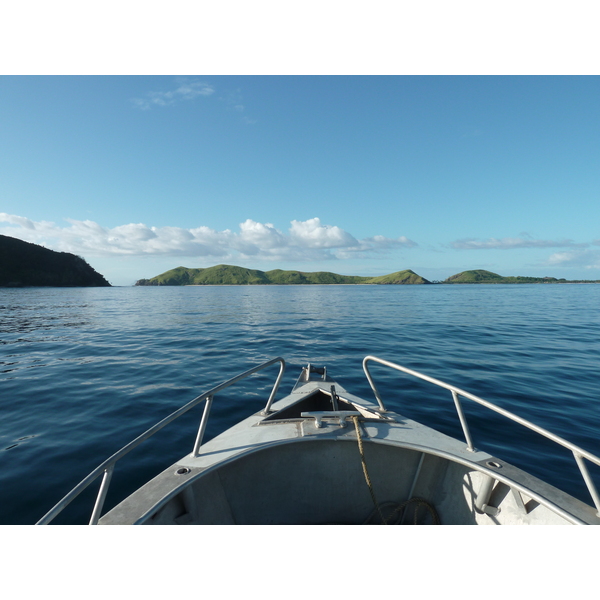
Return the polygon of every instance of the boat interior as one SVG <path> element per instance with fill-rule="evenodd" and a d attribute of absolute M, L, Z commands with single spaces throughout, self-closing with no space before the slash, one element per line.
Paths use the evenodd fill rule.
<path fill-rule="evenodd" d="M 600 524 L 600 499 L 583 459 L 600 466 L 600 458 L 468 392 L 383 359 L 367 355 L 362 364 L 376 401 L 355 397 L 328 376 L 325 368 L 305 367 L 291 393 L 274 403 L 286 362 L 279 356 L 240 374 L 202 394 L 146 431 L 97 467 L 37 523 L 48 524 L 79 494 L 98 478 L 102 479 L 89 524 L 280 524 L 462 524 L 494 525 L 503 524 Z M 460 397 L 474 401 L 571 450 L 596 507 L 589 505 L 508 463 L 475 448 L 460 402 Z M 193 450 L 101 516 L 114 465 L 142 442 L 202 402 L 204 410 Z M 451 391 L 465 440 L 453 438 L 387 409 L 369 371 L 368 362 L 375 362 Z M 204 443 L 203 438 L 214 396 L 231 385 L 279 362 L 280 370 L 265 408 Z"/>
<path fill-rule="evenodd" d="M 385 431 L 400 425 L 395 420 L 361 408 L 362 414 L 354 404 L 337 395 L 334 391 L 318 390 L 262 418 L 255 426 L 296 425 L 300 435 L 286 442 L 258 447 L 197 473 L 193 467 L 180 468 L 190 480 L 162 503 L 159 509 L 138 520 L 138 524 L 242 524 L 246 525 L 371 524 L 569 524 L 573 519 L 535 500 L 523 491 L 528 475 L 509 465 L 488 458 L 481 470 L 435 450 L 390 443 Z M 488 474 L 490 470 L 503 468 L 506 476 L 518 477 L 512 486 Z M 101 524 L 124 518 L 118 510 L 101 519 Z M 177 469 L 163 473 L 166 485 L 177 476 Z M 344 414 L 349 423 L 341 428 L 339 414 Z M 317 434 L 316 417 L 321 419 L 322 435 Z M 142 496 L 133 499 L 139 511 Z M 351 416 L 356 416 L 359 431 L 352 422 Z M 583 502 L 579 509 L 589 513 Z M 403 419 L 402 426 L 409 427 L 409 422 Z M 313 430 L 307 427 L 307 422 L 314 423 Z M 536 487 L 546 484 L 535 480 Z M 572 500 L 565 495 L 563 501 Z"/>
<path fill-rule="evenodd" d="M 480 473 L 446 459 L 412 450 L 376 444 L 366 444 L 368 468 L 379 509 L 375 506 L 361 466 L 361 460 L 355 443 L 313 440 L 303 444 L 301 453 L 293 444 L 264 449 L 230 462 L 198 479 L 179 493 L 146 520 L 145 524 L 433 524 L 569 523 L 568 521 L 532 500 L 522 496 L 519 505 L 509 486 L 497 483 L 488 502 L 500 510 L 497 515 L 486 514 L 476 509 L 477 498 L 484 476 Z M 413 489 L 414 477 L 420 466 L 420 476 Z"/>

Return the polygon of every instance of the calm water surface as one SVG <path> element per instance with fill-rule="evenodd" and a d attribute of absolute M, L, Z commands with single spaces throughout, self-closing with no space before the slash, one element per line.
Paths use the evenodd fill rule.
<path fill-rule="evenodd" d="M 0 524 L 31 524 L 37 520 L 104 459 L 179 406 L 224 380 L 271 357 L 283 356 L 289 364 L 278 398 L 289 390 L 306 362 L 323 366 L 351 392 L 372 397 L 360 364 L 365 354 L 374 354 L 451 383 L 491 401 L 600 455 L 600 341 L 600 285 L 300 286 L 147 287 L 80 289 L 38 288 L 0 290 Z M 475 445 L 524 468 L 590 503 L 572 455 L 469 404 L 466 408 Z M 202 410 L 200 406 L 117 463 L 106 507 L 191 450 Z M 421 395 L 422 384 L 374 365 L 372 371 L 389 407 L 460 438 L 460 430 L 449 393 Z M 263 407 L 278 368 L 274 368 L 217 396 L 205 440 Z M 82 523 L 89 519 L 97 485 L 93 485 L 55 522 Z"/>

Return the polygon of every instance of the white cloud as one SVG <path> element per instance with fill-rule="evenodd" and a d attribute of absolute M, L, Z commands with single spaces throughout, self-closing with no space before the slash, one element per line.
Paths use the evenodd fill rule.
<path fill-rule="evenodd" d="M 294 220 L 291 222 L 290 235 L 293 243 L 297 245 L 312 248 L 345 248 L 354 246 L 358 246 L 359 242 L 354 237 L 337 226 L 321 225 L 320 218 L 314 218 L 303 222 Z"/>
<path fill-rule="evenodd" d="M 232 234 L 229 232 L 228 244 L 229 248 L 234 250 L 245 256 L 279 256 L 286 251 L 289 242 L 284 235 L 279 231 L 270 223 L 264 224 L 248 219 L 239 225 L 240 229 L 240 234 Z"/>
<path fill-rule="evenodd" d="M 161 256 L 214 257 L 222 260 L 253 257 L 264 260 L 311 261 L 372 255 L 397 249 L 413 247 L 417 244 L 405 237 L 390 239 L 380 235 L 359 240 L 338 226 L 322 224 L 318 217 L 304 221 L 292 221 L 288 233 L 280 232 L 273 224 L 256 222 L 250 219 L 240 223 L 238 233 L 228 230 L 218 231 L 205 226 L 188 229 L 176 227 L 149 227 L 142 223 L 132 223 L 111 228 L 106 228 L 92 221 L 80 221 L 67 218 L 68 226 L 63 227 L 50 222 L 35 222 L 23 217 L 0 213 L 0 222 L 9 224 L 0 228 L 0 233 L 59 250 L 86 256 Z"/>
<path fill-rule="evenodd" d="M 26 218 L 14 215 L 10 215 L 6 213 L 0 213 L 0 222 L 7 222 L 21 227 L 27 229 L 35 229 L 34 223 L 30 220 Z"/>
<path fill-rule="evenodd" d="M 548 266 L 571 267 L 590 269 L 600 269 L 600 251 L 596 250 L 584 250 L 580 251 L 577 250 L 573 251 L 558 252 L 551 255 L 546 262 Z"/>
<path fill-rule="evenodd" d="M 472 238 L 458 240 L 451 243 L 451 247 L 457 249 L 512 249 L 535 248 L 570 247 L 586 247 L 588 244 L 577 244 L 570 240 L 537 240 L 527 237 L 506 238 L 498 239 L 494 238 L 490 238 L 486 240 L 480 240 Z"/>
<path fill-rule="evenodd" d="M 171 105 L 177 102 L 193 100 L 199 96 L 209 96 L 213 94 L 215 90 L 213 86 L 203 82 L 193 81 L 191 82 L 182 82 L 176 89 L 168 91 L 149 92 L 142 98 L 135 98 L 131 99 L 132 103 L 139 108 L 143 110 L 148 110 L 154 106 L 164 106 Z"/>

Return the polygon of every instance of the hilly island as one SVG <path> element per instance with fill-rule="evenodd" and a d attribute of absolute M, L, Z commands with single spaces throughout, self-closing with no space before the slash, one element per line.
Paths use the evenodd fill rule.
<path fill-rule="evenodd" d="M 165 272 L 150 279 L 141 279 L 136 282 L 135 286 L 175 286 L 198 285 L 267 285 L 346 284 L 402 285 L 427 284 L 433 283 L 408 269 L 377 277 L 341 275 L 329 272 L 306 272 L 278 269 L 264 272 L 264 271 L 222 264 L 213 267 L 205 268 L 188 268 L 181 266 Z M 445 284 L 510 283 L 574 283 L 576 282 L 550 277 L 506 277 L 484 270 L 472 270 L 459 273 L 439 283 Z"/>
<path fill-rule="evenodd" d="M 257 270 L 228 265 L 218 265 L 210 268 L 194 268 L 178 267 L 149 279 L 141 279 L 134 285 L 143 286 L 219 285 L 270 285 L 311 284 L 427 284 L 431 283 L 410 270 L 401 271 L 388 275 L 377 277 L 349 276 L 341 275 L 329 272 L 316 272 L 286 271 L 278 269 L 265 272 Z"/>
<path fill-rule="evenodd" d="M 93 269 L 83 258 L 70 253 L 53 251 L 38 245 L 0 234 L 0 287 L 34 287 L 41 286 L 64 287 L 100 287 L 110 286 L 109 282 L 100 274 Z"/>

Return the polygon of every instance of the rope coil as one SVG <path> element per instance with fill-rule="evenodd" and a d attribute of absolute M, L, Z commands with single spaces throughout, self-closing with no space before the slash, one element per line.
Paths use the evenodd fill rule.
<path fill-rule="evenodd" d="M 440 525 L 441 523 L 439 516 L 433 505 L 423 498 L 417 497 L 413 497 L 400 504 L 389 502 L 385 503 L 386 506 L 395 506 L 396 508 L 392 511 L 387 519 L 384 517 L 381 506 L 377 501 L 368 471 L 364 454 L 364 450 L 360 430 L 358 416 L 354 415 L 352 417 L 355 427 L 362 467 L 365 478 L 375 509 L 363 524 L 368 524 L 376 513 L 378 513 L 382 523 L 386 525 L 390 524 L 390 519 L 396 515 L 396 520 L 394 524 L 397 524 L 401 516 L 400 512 L 407 508 L 410 504 L 415 503 L 413 523 L 417 526 L 419 508 L 423 507 L 427 509 L 431 516 L 433 524 Z"/>

